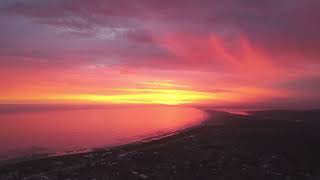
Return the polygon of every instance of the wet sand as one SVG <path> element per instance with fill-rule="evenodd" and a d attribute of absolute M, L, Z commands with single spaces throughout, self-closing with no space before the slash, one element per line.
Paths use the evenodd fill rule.
<path fill-rule="evenodd" d="M 275 180 L 286 179 L 290 180 L 299 179 L 320 179 L 320 110 L 298 111 L 269 111 L 251 112 L 251 115 L 238 115 L 222 112 L 208 110 L 209 118 L 201 125 L 187 129 L 177 134 L 152 141 L 134 143 L 108 149 L 97 149 L 92 152 L 39 159 L 4 165 L 0 167 L 0 179 L 68 179 L 72 180 L 89 179 L 113 179 L 117 180 L 132 179 L 157 179 L 161 180 L 168 179 L 216 179 L 220 180 L 227 179 L 247 180 L 254 179 L 260 180 L 269 179 Z"/>

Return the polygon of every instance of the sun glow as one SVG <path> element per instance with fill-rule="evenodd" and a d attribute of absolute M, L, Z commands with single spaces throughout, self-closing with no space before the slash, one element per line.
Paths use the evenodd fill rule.
<path fill-rule="evenodd" d="M 100 86 L 96 87 L 93 86 L 79 87 L 77 88 L 85 90 L 81 91 L 77 91 L 64 87 L 61 89 L 56 89 L 53 87 L 43 89 L 29 88 L 23 93 L 16 93 L 15 91 L 11 91 L 0 97 L 0 101 L 6 103 L 36 103 L 54 104 L 58 103 L 93 104 L 158 104 L 169 105 L 196 104 L 227 105 L 232 102 L 235 103 L 239 103 L 245 101 L 256 101 L 256 97 L 279 97 L 285 92 L 280 92 L 276 95 L 274 91 L 270 91 L 259 88 L 246 88 L 248 87 L 235 88 L 231 91 L 218 91 L 202 88 L 196 85 L 182 83 L 178 83 L 171 80 L 153 81 L 147 80 L 149 81 L 138 81 L 132 84 L 126 86 L 121 84 L 117 86 L 109 87 Z"/>
<path fill-rule="evenodd" d="M 114 104 L 159 104 L 170 105 L 193 104 L 207 103 L 211 100 L 221 100 L 225 95 L 221 93 L 205 91 L 199 90 L 189 84 L 181 84 L 171 80 L 149 80 L 147 81 L 139 81 L 125 87 L 120 85 L 112 87 L 84 87 L 85 90 L 76 92 L 71 90 L 66 91 L 67 88 L 59 89 L 51 88 L 38 90 L 34 88 L 28 88 L 35 90 L 31 91 L 27 91 L 24 94 L 20 93 L 18 94 L 11 91 L 5 97 L 0 97 L 0 101 L 11 103 L 81 103 Z M 80 90 L 82 87 L 79 87 Z"/>
<path fill-rule="evenodd" d="M 63 96 L 53 97 L 54 100 L 73 101 L 86 101 L 100 103 L 123 104 L 157 104 L 174 105 L 194 103 L 199 103 L 208 100 L 216 98 L 216 95 L 206 92 L 201 92 L 189 90 L 164 89 L 163 89 L 117 89 L 123 91 L 123 93 L 117 94 L 108 95 L 88 94 L 83 94 Z"/>

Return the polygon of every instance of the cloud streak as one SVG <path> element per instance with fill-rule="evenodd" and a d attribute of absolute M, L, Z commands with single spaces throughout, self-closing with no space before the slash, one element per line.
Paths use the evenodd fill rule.
<path fill-rule="evenodd" d="M 175 88 L 209 93 L 219 89 L 224 100 L 205 102 L 217 105 L 248 104 L 266 106 L 277 99 L 283 101 L 280 106 L 307 106 L 309 101 L 315 107 L 320 99 L 316 92 L 320 89 L 316 86 L 306 89 L 301 81 L 318 83 L 319 75 L 320 24 L 318 24 L 320 3 L 316 1 L 288 0 L 279 1 L 273 0 L 228 0 L 224 1 L 212 0 L 201 0 L 197 1 L 185 0 L 158 1 L 154 0 L 110 0 L 106 1 L 98 0 L 87 1 L 83 0 L 32 0 L 28 1 L 16 0 L 0 1 L 0 42 L 0 65 L 3 77 L 2 98 L 9 102 L 10 98 L 17 97 L 21 90 L 36 92 L 32 97 L 42 94 L 44 96 L 74 93 L 79 94 L 94 94 L 103 96 L 115 93 L 111 89 L 122 88 L 139 88 L 142 84 L 149 88 L 156 86 Z M 170 80 L 176 83 L 164 83 L 164 80 Z M 221 92 L 229 92 L 227 97 Z M 73 93 L 67 90 L 73 88 Z M 29 79 L 31 83 L 24 83 Z"/>

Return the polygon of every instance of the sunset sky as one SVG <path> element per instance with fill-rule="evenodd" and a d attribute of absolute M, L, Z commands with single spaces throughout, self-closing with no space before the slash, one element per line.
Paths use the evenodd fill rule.
<path fill-rule="evenodd" d="M 0 0 L 0 104 L 31 103 L 84 103 L 119 104 L 167 104 L 172 105 L 181 104 L 206 105 L 224 107 L 280 107 L 315 108 L 320 106 L 320 1 L 315 0 L 108 0 Z"/>

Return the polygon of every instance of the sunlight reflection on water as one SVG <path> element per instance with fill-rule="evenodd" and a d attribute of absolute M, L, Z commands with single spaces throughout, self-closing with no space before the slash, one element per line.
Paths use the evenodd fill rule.
<path fill-rule="evenodd" d="M 36 111 L 23 111 L 19 112 L 13 111 L 0 113 L 0 158 L 5 159 L 22 156 L 27 156 L 36 153 L 56 153 L 80 151 L 130 142 L 149 137 L 167 133 L 199 123 L 206 116 L 203 112 L 194 108 L 178 106 L 131 106 L 129 107 L 120 107 L 91 109 L 70 109 L 66 110 L 62 109 L 48 109 Z"/>

